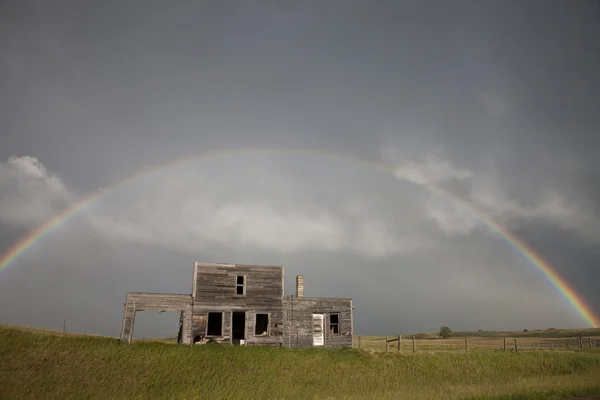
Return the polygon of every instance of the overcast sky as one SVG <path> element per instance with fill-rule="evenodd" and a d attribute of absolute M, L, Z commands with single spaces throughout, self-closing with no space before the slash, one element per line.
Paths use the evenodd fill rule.
<path fill-rule="evenodd" d="M 0 5 L 0 252 L 80 197 L 155 166 L 186 157 L 225 151 L 224 155 L 164 169 L 123 185 L 47 236 L 0 273 L 0 323 L 60 329 L 65 319 L 70 331 L 119 335 L 126 291 L 190 292 L 193 261 L 210 261 L 285 266 L 286 293 L 294 293 L 294 275 L 305 274 L 305 295 L 353 297 L 357 334 L 391 334 L 436 330 L 443 324 L 455 329 L 526 329 L 588 326 L 535 267 L 480 221 L 453 202 L 426 190 L 421 183 L 438 183 L 476 205 L 536 249 L 579 291 L 596 313 L 600 313 L 600 157 L 600 5 L 596 0 L 402 1 L 179 1 L 1 1 Z M 147 312 L 136 318 L 136 336 L 176 334 L 178 315 Z M 225 150 L 276 147 L 348 154 L 352 158 L 386 163 L 392 170 L 386 172 L 364 163 L 313 153 L 229 153 Z"/>

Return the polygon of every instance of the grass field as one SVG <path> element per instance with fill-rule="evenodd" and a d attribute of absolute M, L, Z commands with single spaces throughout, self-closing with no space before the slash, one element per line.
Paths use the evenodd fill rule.
<path fill-rule="evenodd" d="M 401 337 L 401 351 L 406 352 L 413 352 L 413 336 L 415 352 L 427 352 L 450 351 L 458 352 L 490 350 L 495 351 L 503 351 L 506 344 L 506 351 L 515 351 L 515 342 L 517 351 L 550 350 L 576 350 L 580 344 L 576 335 L 581 333 L 582 337 L 581 347 L 588 349 L 596 349 L 600 352 L 600 329 L 570 330 L 557 330 L 538 332 L 458 332 L 453 334 L 451 338 L 441 339 L 435 334 L 424 333 L 405 335 Z M 360 339 L 360 350 L 386 351 L 386 336 L 361 336 L 354 339 L 357 347 Z M 397 341 L 389 343 L 389 351 L 398 351 Z M 388 336 L 390 340 L 398 336 Z"/>
<path fill-rule="evenodd" d="M 222 346 L 218 345 L 182 346 L 165 343 L 140 342 L 129 345 L 120 343 L 112 338 L 61 334 L 0 326 L 0 399 L 289 399 L 473 399 L 494 398 L 517 399 L 566 399 L 578 396 L 600 395 L 600 353 L 592 351 L 529 352 L 415 353 L 372 353 L 358 350 L 294 349 Z"/>

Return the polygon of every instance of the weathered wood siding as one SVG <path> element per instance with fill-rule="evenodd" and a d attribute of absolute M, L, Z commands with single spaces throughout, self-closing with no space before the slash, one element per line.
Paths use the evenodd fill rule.
<path fill-rule="evenodd" d="M 284 297 L 284 267 L 210 263 L 194 263 L 194 271 L 191 295 L 132 292 L 127 294 L 120 340 L 127 342 L 132 341 L 136 312 L 145 310 L 174 311 L 181 312 L 181 329 L 179 335 L 182 343 L 191 344 L 196 336 L 202 338 L 206 337 L 209 312 L 222 312 L 222 323 L 221 336 L 215 339 L 220 342 L 230 343 L 232 328 L 232 312 L 237 311 L 245 312 L 245 344 L 249 346 L 258 345 L 294 347 L 313 347 L 313 314 L 324 314 L 324 347 L 351 347 L 353 329 L 352 300 L 348 298 L 322 298 Z M 263 335 L 255 335 L 256 314 L 269 314 L 268 334 Z M 331 334 L 330 329 L 331 313 L 339 314 L 339 334 Z M 245 276 L 245 290 L 243 295 L 237 295 L 237 276 Z M 303 292 L 303 277 L 298 276 L 297 291 L 301 296 Z"/>
<path fill-rule="evenodd" d="M 121 341 L 130 343 L 133 336 L 135 317 L 137 311 L 151 310 L 156 311 L 178 311 L 183 313 L 182 338 L 182 343 L 187 344 L 191 344 L 192 308 L 192 296 L 181 294 L 147 293 L 139 292 L 131 292 L 127 294 L 124 310 L 124 315 L 121 336 Z"/>
<path fill-rule="evenodd" d="M 284 317 L 286 322 L 284 331 L 283 342 L 284 347 L 313 347 L 313 325 L 312 314 L 325 314 L 325 340 L 324 347 L 332 348 L 347 347 L 352 347 L 353 320 L 352 319 L 352 300 L 348 298 L 318 298 L 284 297 Z M 331 313 L 339 314 L 339 334 L 331 334 L 329 328 Z"/>
<path fill-rule="evenodd" d="M 206 333 L 207 319 L 208 312 L 224 312 L 223 319 L 223 333 L 221 341 L 229 342 L 231 333 L 231 311 L 246 311 L 246 345 L 281 345 L 283 332 L 283 267 L 275 266 L 263 266 L 232 264 L 202 263 L 194 263 L 195 274 L 192 295 L 194 299 L 192 322 L 192 337 L 199 336 L 203 337 Z M 254 325 L 256 313 L 270 313 L 269 336 L 255 336 Z M 236 282 L 237 276 L 245 276 L 245 295 L 236 295 Z"/>

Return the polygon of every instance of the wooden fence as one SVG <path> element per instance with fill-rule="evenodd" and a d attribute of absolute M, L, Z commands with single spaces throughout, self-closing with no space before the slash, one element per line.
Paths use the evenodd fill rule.
<path fill-rule="evenodd" d="M 353 348 L 375 351 L 412 352 L 430 352 L 445 351 L 464 352 L 486 350 L 491 350 L 508 352 L 550 350 L 581 350 L 600 349 L 600 337 L 580 337 L 546 338 L 529 337 L 511 338 L 507 337 L 499 338 L 472 337 L 440 339 L 417 339 L 413 336 L 405 337 L 401 335 L 380 337 L 354 335 L 353 340 Z"/>

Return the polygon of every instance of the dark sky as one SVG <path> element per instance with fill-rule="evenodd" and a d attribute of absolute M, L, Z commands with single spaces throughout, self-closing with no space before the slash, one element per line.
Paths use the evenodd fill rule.
<path fill-rule="evenodd" d="M 341 296 L 354 298 L 356 332 L 363 334 L 390 334 L 437 330 L 443 324 L 458 329 L 531 329 L 553 327 L 584 327 L 588 324 L 524 257 L 462 207 L 423 188 L 423 182 L 442 185 L 480 208 L 542 254 L 581 294 L 599 314 L 600 236 L 600 4 L 596 1 L 528 0 L 478 1 L 226 1 L 204 2 L 116 1 L 14 1 L 0 2 L 0 252 L 80 197 L 172 160 L 225 151 L 219 158 L 201 159 L 147 175 L 123 185 L 39 241 L 0 274 L 0 322 L 61 329 L 64 319 L 72 331 L 119 335 L 126 291 L 190 292 L 193 260 L 286 266 L 286 291 L 292 292 L 296 273 L 305 275 L 307 296 Z M 313 153 L 228 153 L 226 149 L 259 149 L 273 146 L 346 154 L 391 165 L 393 174 L 359 162 Z M 136 335 L 147 336 L 176 333 L 178 315 L 148 313 L 136 321 Z"/>

